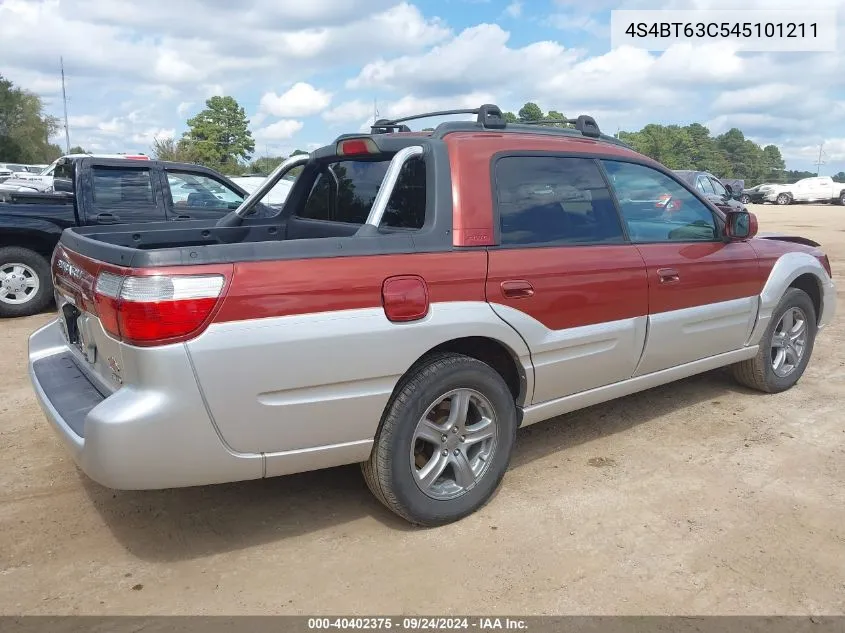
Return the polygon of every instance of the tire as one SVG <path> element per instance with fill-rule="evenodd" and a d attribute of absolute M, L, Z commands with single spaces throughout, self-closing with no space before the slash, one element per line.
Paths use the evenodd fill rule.
<path fill-rule="evenodd" d="M 817 317 L 813 303 L 808 294 L 798 288 L 789 288 L 772 314 L 772 318 L 760 342 L 760 349 L 755 357 L 732 366 L 734 378 L 741 384 L 753 389 L 768 393 L 778 393 L 789 389 L 795 385 L 803 375 L 813 351 L 817 328 Z M 803 312 L 806 336 L 799 363 L 792 362 L 793 369 L 786 375 L 779 375 L 773 366 L 775 353 L 773 343 L 786 313 L 796 309 Z"/>
<path fill-rule="evenodd" d="M 502 377 L 488 365 L 471 357 L 451 353 L 432 356 L 414 366 L 399 384 L 384 413 L 370 459 L 361 465 L 364 478 L 372 493 L 389 509 L 413 524 L 428 527 L 447 524 L 462 519 L 485 505 L 497 489 L 509 465 L 517 428 L 517 413 L 513 395 Z M 444 396 L 456 391 L 469 397 L 467 421 L 474 422 L 484 409 L 495 426 L 495 435 L 489 440 L 473 442 L 472 424 L 467 425 L 468 432 L 464 433 L 462 421 L 458 433 L 449 433 L 451 424 L 425 427 L 433 437 L 425 440 L 417 439 L 418 427 L 425 426 L 423 419 L 434 405 L 448 403 L 449 409 L 441 412 L 446 417 L 456 399 L 444 400 Z M 430 487 L 418 480 L 425 469 L 447 463 L 433 479 Z M 467 468 L 461 469 L 465 476 L 460 478 L 455 467 L 459 463 L 476 467 L 478 477 L 466 479 Z M 486 459 L 480 459 L 485 449 L 489 451 Z M 461 487 L 459 479 L 470 484 Z M 476 439 L 482 436 L 476 431 Z"/>
<path fill-rule="evenodd" d="M 740 196 L 740 201 L 741 203 L 746 205 L 750 203 L 751 201 L 751 197 L 746 194 L 744 194 Z"/>
<path fill-rule="evenodd" d="M 45 257 L 27 248 L 11 246 L 0 248 L 0 276 L 3 280 L 0 286 L 0 317 L 4 318 L 29 316 L 42 312 L 53 298 L 53 289 L 50 265 Z"/>
<path fill-rule="evenodd" d="M 791 203 L 792 199 L 791 195 L 787 193 L 782 193 L 777 196 L 776 201 L 777 205 L 787 205 Z"/>
<path fill-rule="evenodd" d="M 845 190 L 843 190 L 840 194 L 837 200 L 838 204 L 841 205 L 845 206 Z"/>

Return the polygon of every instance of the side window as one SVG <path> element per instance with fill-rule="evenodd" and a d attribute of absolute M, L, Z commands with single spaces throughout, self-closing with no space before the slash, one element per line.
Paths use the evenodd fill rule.
<path fill-rule="evenodd" d="M 726 198 L 728 197 L 727 191 L 723 185 L 716 179 L 712 177 L 708 179 L 715 191 L 716 195 Z"/>
<path fill-rule="evenodd" d="M 677 182 L 651 167 L 611 160 L 602 160 L 616 194 L 620 209 L 627 226 L 631 240 L 638 243 L 677 241 L 717 241 L 717 227 L 713 214 L 707 206 Z"/>
<path fill-rule="evenodd" d="M 303 209 L 295 215 L 303 218 L 357 224 L 365 223 L 387 170 L 389 161 L 340 161 L 328 166 L 318 175 Z M 382 226 L 398 228 L 420 229 L 425 221 L 426 192 L 426 174 L 424 161 L 413 158 L 405 163 L 392 193 L 382 221 Z"/>
<path fill-rule="evenodd" d="M 201 209 L 235 209 L 242 203 L 244 198 L 238 193 L 216 180 L 205 175 L 187 172 L 167 171 L 167 177 L 174 210 L 177 214 L 180 210 Z"/>
<path fill-rule="evenodd" d="M 713 195 L 716 193 L 710 181 L 707 177 L 703 176 L 699 176 L 696 181 L 696 187 L 702 194 L 707 195 Z"/>
<path fill-rule="evenodd" d="M 503 157 L 495 163 L 495 186 L 502 245 L 621 243 L 624 239 L 620 220 L 604 180 L 596 163 L 588 159 L 561 157 Z"/>
<path fill-rule="evenodd" d="M 94 166 L 92 170 L 93 178 L 93 199 L 95 204 L 99 206 L 146 205 L 153 205 L 154 203 L 151 175 L 149 169 L 139 168 L 123 168 L 101 167 Z"/>

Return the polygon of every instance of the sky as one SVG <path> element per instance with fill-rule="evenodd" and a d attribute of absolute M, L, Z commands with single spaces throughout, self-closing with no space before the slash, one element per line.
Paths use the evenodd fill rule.
<path fill-rule="evenodd" d="M 155 137 L 181 136 L 187 119 L 201 110 L 206 99 L 217 94 L 232 95 L 245 108 L 256 143 L 256 156 L 288 154 L 295 149 L 309 150 L 332 141 L 338 134 L 366 130 L 376 106 L 380 118 L 491 103 L 514 112 L 528 100 L 571 117 L 589 113 L 606 133 L 639 129 L 647 123 L 676 124 L 703 123 L 716 135 L 736 126 L 757 143 L 779 145 L 789 168 L 815 170 L 821 144 L 823 152 L 822 176 L 845 170 L 845 0 L 585 0 L 168 0 L 0 0 L 0 74 L 43 97 L 48 113 L 63 116 L 59 59 L 63 57 L 66 81 L 70 142 L 92 151 L 150 153 Z M 611 9 L 756 8 L 802 8 L 836 8 L 839 49 L 836 53 L 741 53 L 725 43 L 679 43 L 663 52 L 625 47 L 611 48 L 609 25 Z M 64 147 L 64 131 L 54 140 Z"/>

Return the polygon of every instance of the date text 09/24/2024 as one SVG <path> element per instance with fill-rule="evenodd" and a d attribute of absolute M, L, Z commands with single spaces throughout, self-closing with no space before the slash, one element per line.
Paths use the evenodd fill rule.
<path fill-rule="evenodd" d="M 338 618 L 324 617 L 308 618 L 308 630 L 389 630 L 412 631 L 465 630 L 492 631 L 497 630 L 517 630 L 524 631 L 528 628 L 525 620 L 512 618 L 490 617 L 469 618 L 465 617 L 404 617 L 400 618 L 380 617 L 342 617 Z"/>

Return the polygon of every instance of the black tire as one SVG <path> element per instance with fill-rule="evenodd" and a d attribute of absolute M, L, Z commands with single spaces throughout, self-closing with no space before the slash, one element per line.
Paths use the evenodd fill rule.
<path fill-rule="evenodd" d="M 776 203 L 779 205 L 787 205 L 791 203 L 792 199 L 791 194 L 785 193 L 780 193 L 776 198 Z"/>
<path fill-rule="evenodd" d="M 843 190 L 840 194 L 837 200 L 839 205 L 841 205 L 845 206 L 845 190 Z"/>
<path fill-rule="evenodd" d="M 38 281 L 38 289 L 22 303 L 9 303 L 0 296 L 0 318 L 21 317 L 37 314 L 45 309 L 53 297 L 53 289 L 50 265 L 47 259 L 39 253 L 23 247 L 12 246 L 0 248 L 0 272 L 6 267 L 15 264 L 21 264 L 34 274 Z"/>
<path fill-rule="evenodd" d="M 814 305 L 808 294 L 798 288 L 789 288 L 774 311 L 770 322 L 760 342 L 760 349 L 755 357 L 732 366 L 734 378 L 741 384 L 753 389 L 768 393 L 777 393 L 790 389 L 799 381 L 807 366 L 812 354 L 817 331 L 817 317 Z M 772 366 L 772 341 L 777 326 L 784 314 L 793 307 L 801 308 L 806 317 L 807 337 L 803 355 L 790 374 L 784 377 L 778 376 Z"/>
<path fill-rule="evenodd" d="M 502 377 L 488 365 L 471 357 L 450 353 L 431 356 L 412 368 L 399 384 L 384 413 L 370 459 L 362 465 L 363 476 L 372 493 L 389 509 L 413 524 L 430 527 L 454 522 L 474 512 L 486 504 L 497 489 L 509 465 L 517 428 L 517 413 L 513 395 Z M 433 498 L 421 490 L 412 471 L 411 453 L 416 425 L 431 405 L 448 392 L 460 388 L 471 389 L 483 395 L 491 404 L 496 418 L 497 436 L 489 464 L 472 486 L 455 498 L 443 500 Z"/>
<path fill-rule="evenodd" d="M 751 199 L 749 195 L 745 194 L 744 194 L 740 196 L 740 201 L 741 203 L 746 205 L 750 203 Z"/>

